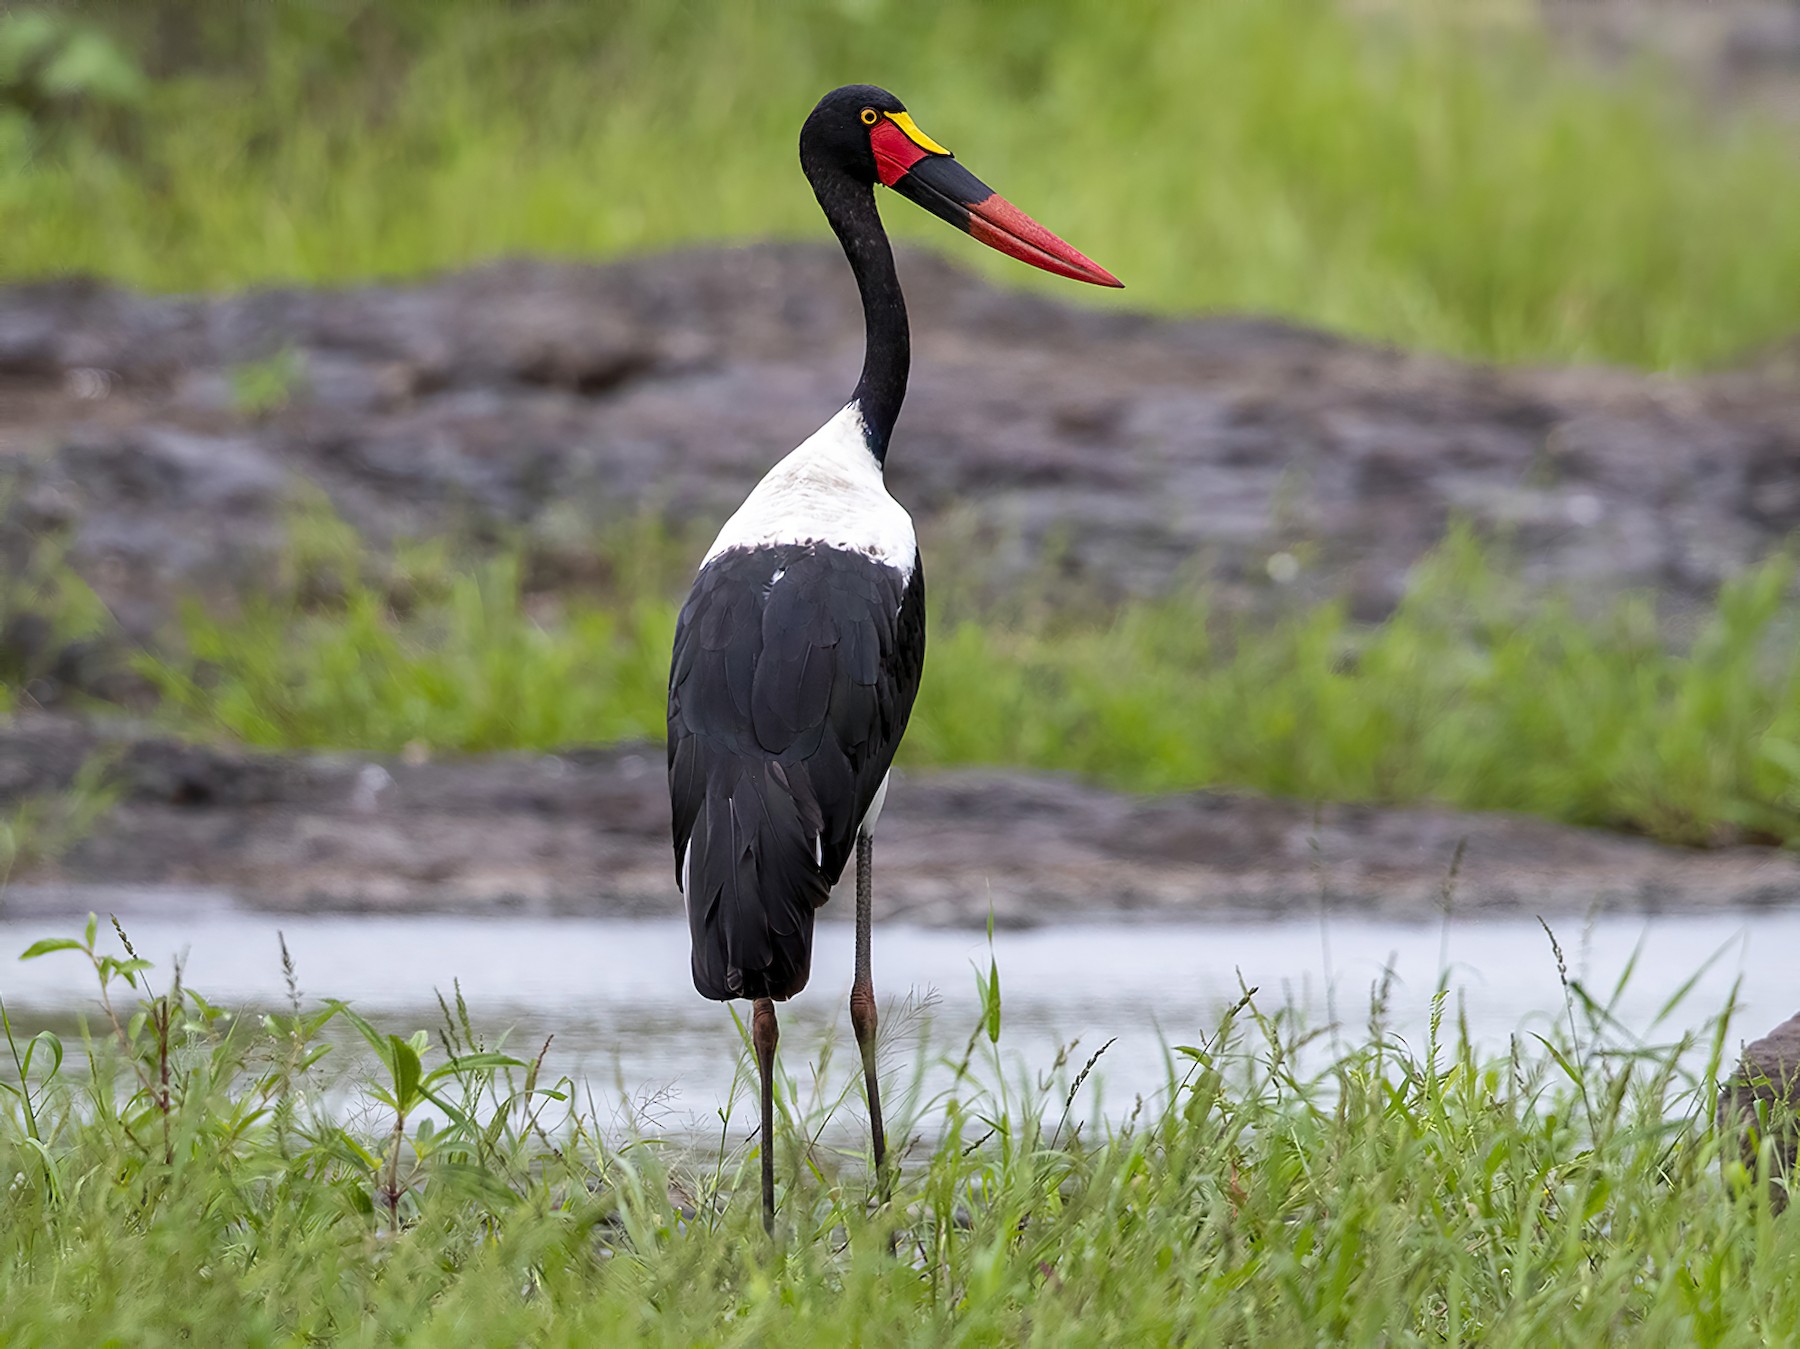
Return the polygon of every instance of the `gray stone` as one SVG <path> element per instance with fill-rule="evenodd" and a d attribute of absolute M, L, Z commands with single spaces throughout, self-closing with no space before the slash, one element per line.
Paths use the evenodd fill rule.
<path fill-rule="evenodd" d="M 266 579 L 297 490 L 311 484 L 374 540 L 449 530 L 559 541 L 646 513 L 707 536 L 770 465 L 832 413 L 854 381 L 862 339 L 853 286 L 834 247 L 824 244 L 702 250 L 601 267 L 509 262 L 414 285 L 192 299 L 145 297 L 87 281 L 0 288 L 0 509 L 15 531 L 66 533 L 73 559 L 134 632 L 151 633 L 179 589 Z M 999 291 L 928 255 L 902 257 L 917 336 L 914 388 L 890 458 L 892 489 L 918 518 L 929 549 L 953 539 L 966 574 L 998 589 L 1051 568 L 1088 595 L 1148 594 L 1203 575 L 1228 606 L 1343 593 L 1361 615 L 1383 613 L 1403 591 L 1408 571 L 1456 515 L 1514 540 L 1529 580 L 1595 594 L 1649 587 L 1675 607 L 1702 601 L 1721 578 L 1774 548 L 1800 521 L 1800 364 L 1771 360 L 1749 371 L 1680 380 L 1602 369 L 1490 369 L 1360 344 L 1277 323 L 1242 319 L 1166 320 Z M 268 408 L 238 410 L 233 392 L 245 366 L 277 357 L 292 366 L 292 386 Z"/>
<path fill-rule="evenodd" d="M 1773 1143 L 1773 1171 L 1770 1190 L 1770 1204 L 1778 1213 L 1786 1209 L 1800 1147 L 1800 1128 L 1796 1128 L 1796 1116 L 1800 1114 L 1800 1014 L 1795 1015 L 1746 1047 L 1738 1067 L 1722 1091 L 1718 1109 L 1721 1128 L 1740 1139 L 1740 1156 L 1747 1167 L 1756 1168 L 1760 1146 L 1766 1135 Z"/>
<path fill-rule="evenodd" d="M 0 813 L 22 797 L 65 791 L 87 762 L 100 762 L 119 801 L 104 823 L 57 862 L 19 873 L 1 903 L 47 904 L 47 894 L 83 895 L 85 886 L 161 887 L 175 903 L 190 891 L 230 895 L 240 904 L 284 910 L 540 912 L 636 916 L 677 913 L 662 746 L 419 761 L 352 754 L 272 754 L 187 744 L 132 730 L 35 715 L 0 730 Z M 981 925 L 989 915 L 1012 927 L 1107 913 L 1153 918 L 1314 913 L 1321 907 L 1416 921 L 1440 916 L 1453 857 L 1464 850 L 1450 902 L 1457 915 L 1723 910 L 1800 902 L 1800 855 L 1773 849 L 1686 850 L 1505 814 L 1300 803 L 1204 791 L 1152 798 L 1113 792 L 1054 775 L 970 770 L 900 777 L 882 818 L 881 904 L 884 917 L 935 925 Z M 831 904 L 825 917 L 842 920 L 850 906 Z"/>

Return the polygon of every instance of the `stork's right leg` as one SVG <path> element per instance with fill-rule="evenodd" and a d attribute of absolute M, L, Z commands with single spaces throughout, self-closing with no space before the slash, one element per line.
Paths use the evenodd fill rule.
<path fill-rule="evenodd" d="M 773 1235 L 774 1219 L 773 1062 L 779 1035 L 777 1019 L 772 999 L 754 999 L 752 1037 L 759 1074 L 761 1115 L 761 1164 L 762 1194 L 765 1230 Z"/>
<path fill-rule="evenodd" d="M 859 833 L 857 841 L 857 872 L 855 966 L 850 1000 L 851 1018 L 863 1063 L 871 1126 L 872 1148 L 878 1181 L 882 1179 L 886 1148 L 876 1068 L 876 1043 L 877 1015 L 871 973 L 872 905 L 872 839 L 865 833 Z"/>

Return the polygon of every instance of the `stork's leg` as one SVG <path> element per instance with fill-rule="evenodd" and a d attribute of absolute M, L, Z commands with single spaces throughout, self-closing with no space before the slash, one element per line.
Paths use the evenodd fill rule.
<path fill-rule="evenodd" d="M 855 965 L 850 1001 L 852 1023 L 862 1057 L 871 1126 L 873 1155 L 878 1179 L 883 1171 L 886 1147 L 876 1068 L 877 1013 L 871 974 L 872 897 L 872 839 L 865 833 L 859 833 L 857 843 L 857 871 Z"/>
<path fill-rule="evenodd" d="M 777 1018 L 772 1000 L 761 997 L 753 1002 L 753 1046 L 759 1071 L 761 1116 L 761 1180 L 765 1230 L 772 1235 L 774 1228 L 774 1159 L 773 1060 L 779 1037 Z"/>

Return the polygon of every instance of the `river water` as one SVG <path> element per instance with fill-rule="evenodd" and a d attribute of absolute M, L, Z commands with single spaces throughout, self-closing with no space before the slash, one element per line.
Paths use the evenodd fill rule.
<path fill-rule="evenodd" d="M 552 1034 L 551 1068 L 574 1075 L 596 1101 L 656 1129 L 717 1129 L 717 1112 L 733 1095 L 743 1118 L 745 1054 L 729 1008 L 699 999 L 688 980 L 686 927 L 678 920 L 302 916 L 204 910 L 189 918 L 134 916 L 126 927 L 138 951 L 163 966 L 180 952 L 188 985 L 225 1007 L 283 1007 L 288 1000 L 277 936 L 284 934 L 306 1002 L 345 998 L 384 1029 L 404 1033 L 441 1024 L 436 994 L 459 983 L 477 1027 L 527 1056 Z M 1305 921 L 1150 924 L 1098 920 L 993 934 L 1004 1011 L 996 1072 L 1020 1079 L 1047 1071 L 1070 1044 L 1074 1065 L 1111 1040 L 1087 1087 L 1092 1107 L 1113 1115 L 1168 1083 L 1167 1046 L 1198 1040 L 1247 984 L 1265 1011 L 1292 1005 L 1318 1026 L 1335 1021 L 1353 1044 L 1364 1032 L 1372 987 L 1392 970 L 1388 1023 L 1398 1036 L 1421 1048 L 1441 971 L 1476 1041 L 1499 1052 L 1515 1032 L 1548 1031 L 1567 1013 L 1551 941 L 1534 919 L 1408 924 L 1341 918 Z M 1570 973 L 1605 1002 L 1635 959 L 1614 1011 L 1625 1030 L 1662 1044 L 1717 1017 L 1737 988 L 1730 1047 L 1761 1034 L 1800 1007 L 1791 961 L 1767 955 L 1800 950 L 1800 913 L 1606 918 L 1554 924 Z M 981 932 L 888 926 L 876 931 L 875 964 L 888 1074 L 905 1080 L 913 1063 L 960 1053 L 981 1016 L 974 971 L 989 968 L 989 937 Z M 809 990 L 782 1009 L 784 1067 L 804 1095 L 844 1089 L 855 1061 L 846 1008 L 852 950 L 848 925 L 822 923 Z M 16 1028 L 59 1022 L 94 1006 L 92 976 L 79 956 L 61 953 L 24 963 L 12 958 L 35 939 L 76 925 L 0 919 L 0 990 Z M 824 1080 L 813 1081 L 828 1040 L 836 1044 Z M 1664 1005 L 1696 973 L 1694 986 L 1672 1011 Z M 926 1097 L 949 1071 L 941 1066 L 926 1075 Z"/>

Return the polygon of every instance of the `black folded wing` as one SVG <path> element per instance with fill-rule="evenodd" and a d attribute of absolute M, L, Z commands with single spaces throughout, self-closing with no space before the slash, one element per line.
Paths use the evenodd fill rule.
<path fill-rule="evenodd" d="M 680 616 L 674 646 L 668 702 L 668 754 L 676 873 L 688 899 L 696 987 L 709 998 L 788 997 L 804 986 L 809 970 L 814 910 L 826 901 L 854 851 L 856 833 L 887 773 L 914 703 L 924 652 L 923 581 L 917 558 L 908 574 L 862 553 L 815 544 L 786 544 L 725 552 L 703 566 Z"/>

